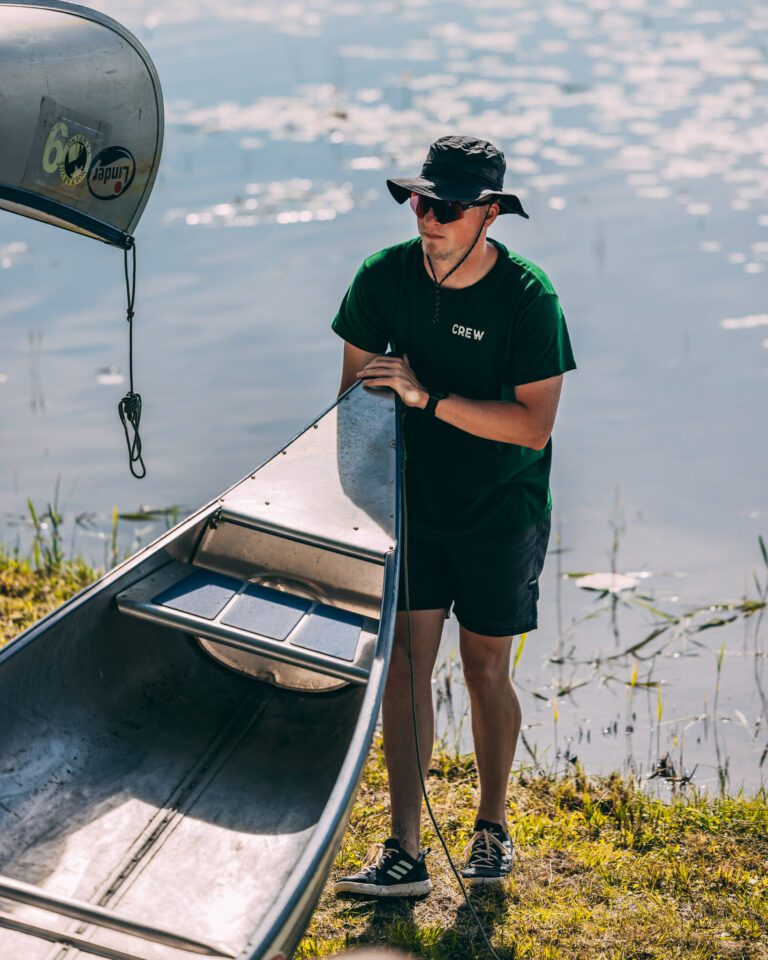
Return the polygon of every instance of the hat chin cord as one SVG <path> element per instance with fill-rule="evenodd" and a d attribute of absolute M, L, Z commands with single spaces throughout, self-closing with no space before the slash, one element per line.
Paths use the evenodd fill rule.
<path fill-rule="evenodd" d="M 445 282 L 467 259 L 475 247 L 483 231 L 490 209 L 490 204 L 489 204 L 479 230 L 473 242 L 459 260 L 445 275 L 442 280 L 438 281 L 436 275 L 432 262 L 425 250 L 425 255 L 435 286 L 435 313 L 433 319 L 433 325 L 439 324 L 440 304 L 440 292 L 441 288 Z"/>

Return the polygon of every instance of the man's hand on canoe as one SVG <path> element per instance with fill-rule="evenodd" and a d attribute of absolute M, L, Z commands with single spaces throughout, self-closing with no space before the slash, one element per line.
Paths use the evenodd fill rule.
<path fill-rule="evenodd" d="M 393 389 L 399 396 L 405 406 L 412 407 L 425 408 L 429 398 L 429 393 L 419 382 L 409 365 L 407 353 L 402 358 L 387 356 L 377 356 L 356 373 L 356 377 L 363 380 L 366 387 L 387 387 Z"/>

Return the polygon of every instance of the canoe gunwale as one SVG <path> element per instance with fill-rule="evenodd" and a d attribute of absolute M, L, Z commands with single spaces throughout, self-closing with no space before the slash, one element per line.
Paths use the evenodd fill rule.
<path fill-rule="evenodd" d="M 396 613 L 397 588 L 399 572 L 399 542 L 403 492 L 400 435 L 399 403 L 395 398 L 394 427 L 397 441 L 393 453 L 396 464 L 394 493 L 396 525 L 393 549 L 385 557 L 382 571 L 383 587 L 378 627 L 368 681 L 360 692 L 359 706 L 347 729 L 351 730 L 347 751 L 319 816 L 313 825 L 311 835 L 282 886 L 248 938 L 237 960 L 272 960 L 279 951 L 289 956 L 300 939 L 327 877 L 345 831 L 375 729 L 384 689 L 384 681 L 390 660 Z M 221 506 L 225 495 L 254 474 L 252 469 L 226 491 L 159 536 L 134 556 L 127 559 L 26 630 L 0 651 L 0 667 L 34 640 L 53 634 L 60 621 L 99 596 L 114 604 L 115 595 L 169 564 L 194 556 L 209 523 Z M 271 461 L 286 447 L 284 443 L 263 465 Z M 355 384 L 344 396 L 362 387 Z M 330 412 L 336 404 L 336 399 L 325 412 Z M 311 424 L 296 434 L 298 439 Z"/>
<path fill-rule="evenodd" d="M 379 633 L 375 653 L 358 720 L 346 757 L 312 838 L 299 861 L 287 886 L 283 904 L 270 911 L 256 930 L 247 948 L 237 960 L 271 960 L 279 950 L 289 957 L 298 943 L 340 846 L 367 758 L 383 697 L 384 684 L 391 656 L 397 608 L 404 488 L 401 425 L 401 402 L 395 394 L 395 436 L 396 480 L 395 484 L 396 548 L 386 557 Z M 298 881 L 300 877 L 314 874 L 324 878 L 316 891 L 301 891 Z M 297 931 L 299 935 L 287 941 L 283 931 Z M 342 397 L 363 386 L 356 383 Z"/>
<path fill-rule="evenodd" d="M 45 196 L 39 195 L 25 189 L 0 183 L 0 201 L 5 201 L 21 210 L 14 210 L 7 207 L 2 208 L 45 222 L 49 222 L 48 217 L 53 219 L 62 225 L 75 228 L 74 232 L 128 250 L 134 246 L 134 241 L 131 235 L 69 205 Z"/>
<path fill-rule="evenodd" d="M 307 905 L 308 898 L 300 886 L 301 877 L 322 875 L 324 885 L 330 863 L 335 857 L 348 821 L 365 764 L 378 717 L 384 690 L 384 680 L 389 666 L 396 613 L 397 586 L 399 574 L 399 551 L 395 551 L 388 558 L 385 568 L 385 597 L 393 598 L 387 609 L 382 608 L 381 624 L 373 663 L 361 706 L 358 721 L 350 742 L 347 755 L 312 837 L 294 870 L 291 879 L 284 889 L 287 893 L 283 902 L 267 914 L 238 960 L 270 960 L 274 951 L 282 951 L 289 957 L 303 931 L 299 921 L 303 912 L 313 910 L 320 890 L 311 895 L 311 903 Z M 281 935 L 284 930 L 295 930 L 299 926 L 300 932 L 295 941 L 286 941 Z M 397 517 L 401 517 L 400 504 L 402 494 L 399 481 L 397 487 Z M 400 447 L 398 443 L 398 469 L 400 464 Z"/>
<path fill-rule="evenodd" d="M 168 530 L 164 531 L 137 553 L 127 558 L 103 574 L 91 584 L 79 591 L 58 607 L 44 616 L 19 634 L 0 649 L 0 663 L 17 653 L 36 637 L 93 596 L 108 587 L 155 555 L 161 553 L 164 547 L 170 547 L 185 534 L 192 533 L 195 539 L 195 547 L 191 552 L 196 553 L 199 544 L 206 532 L 207 524 L 220 508 L 225 497 L 257 471 L 281 454 L 283 449 L 303 434 L 311 426 L 300 429 L 287 443 L 282 444 L 256 468 L 250 470 L 228 488 Z M 341 399 L 362 388 L 362 383 L 358 381 L 314 419 L 313 423 L 332 410 Z M 155 571 L 174 559 L 183 559 L 168 551 L 162 562 L 157 564 Z M 142 577 L 148 575 L 149 569 L 134 580 L 126 582 L 120 589 L 126 589 Z M 401 498 L 399 480 L 396 499 L 399 516 Z M 400 447 L 398 443 L 398 477 L 400 474 Z M 10 0 L 0 0 L 0 4 L 7 4 Z M 399 435 L 399 415 L 397 429 Z"/>

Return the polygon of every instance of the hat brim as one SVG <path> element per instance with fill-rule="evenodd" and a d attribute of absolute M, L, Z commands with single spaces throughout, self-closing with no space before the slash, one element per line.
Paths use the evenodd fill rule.
<path fill-rule="evenodd" d="M 465 183 L 461 184 L 445 180 L 430 180 L 423 177 L 408 179 L 387 179 L 387 186 L 394 199 L 401 204 L 406 202 L 414 192 L 435 199 L 467 203 L 474 203 L 486 200 L 498 203 L 502 214 L 507 213 L 516 214 L 528 219 L 528 215 L 524 210 L 518 197 L 514 194 L 503 191 L 495 191 L 479 186 Z"/>

